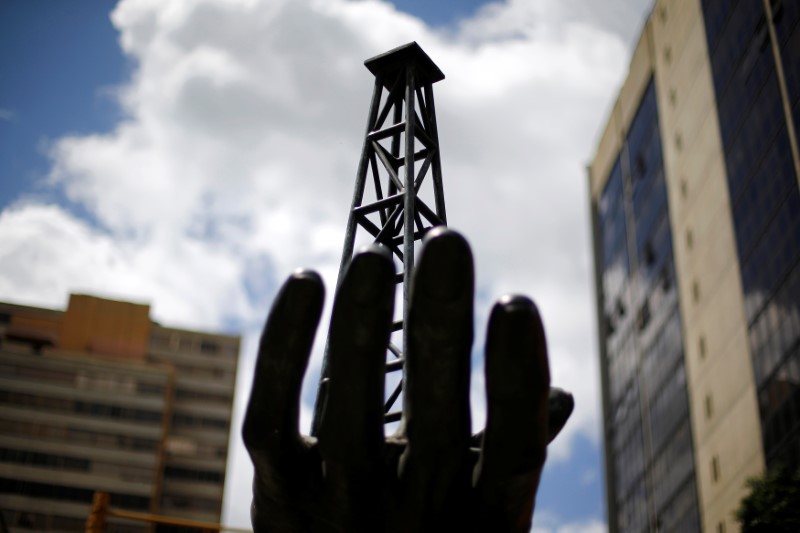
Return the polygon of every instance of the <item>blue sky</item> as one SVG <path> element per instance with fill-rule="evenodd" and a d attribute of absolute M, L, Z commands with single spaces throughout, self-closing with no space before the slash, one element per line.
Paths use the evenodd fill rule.
<path fill-rule="evenodd" d="M 0 209 L 24 194 L 54 195 L 58 192 L 40 185 L 49 168 L 46 151 L 50 141 L 66 134 L 83 134 L 109 131 L 122 116 L 112 91 L 131 74 L 132 66 L 117 44 L 118 33 L 111 23 L 109 16 L 115 4 L 108 1 L 89 0 L 32 2 L 24 0 L 6 0 L 0 4 L 0 77 L 0 109 L 10 114 L 0 113 Z M 399 9 L 422 18 L 432 25 L 445 26 L 472 14 L 483 2 L 472 0 L 456 2 L 426 2 L 422 0 L 401 0 L 394 3 Z"/>
<path fill-rule="evenodd" d="M 36 2 L 13 0 L 0 3 L 0 250 L 0 299 L 60 307 L 74 289 L 151 302 L 157 320 L 178 325 L 224 329 L 236 325 L 245 336 L 240 383 L 247 383 L 255 335 L 276 285 L 296 265 L 318 267 L 331 287 L 335 273 L 371 80 L 360 64 L 371 55 L 411 39 L 418 40 L 448 76 L 436 89 L 445 172 L 450 221 L 473 241 L 478 271 L 477 322 L 482 322 L 493 299 L 510 290 L 533 294 L 542 309 L 550 340 L 554 382 L 575 392 L 579 408 L 547 464 L 538 500 L 536 526 L 545 532 L 567 527 L 596 531 L 605 520 L 599 440 L 599 403 L 590 284 L 584 166 L 628 62 L 628 54 L 650 2 L 576 0 L 498 3 L 486 11 L 480 2 L 396 1 L 395 11 L 380 2 L 326 3 L 324 12 L 306 2 L 274 9 L 269 0 L 258 2 L 261 26 L 252 26 L 231 7 L 208 2 L 214 15 L 182 8 L 166 15 L 133 0 L 120 5 L 92 0 Z M 323 91 L 304 81 L 322 68 L 332 72 Z M 251 42 L 238 42 L 236 31 L 265 41 L 253 63 Z M 475 220 L 473 207 L 478 201 L 505 207 Z M 337 52 L 333 59 L 303 71 L 308 57 L 322 57 L 330 48 Z M 238 443 L 228 469 L 239 473 L 246 463 Z M 242 524 L 241 505 L 226 508 L 229 521 Z M 281 30 L 297 20 L 303 38 Z M 323 48 L 314 40 L 325 31 L 332 44 Z M 304 144 L 313 140 L 316 158 L 306 158 Z M 244 473 L 228 480 L 250 489 Z M 336 174 L 333 184 L 309 177 Z M 226 17 L 239 23 L 226 33 Z M 219 21 L 219 34 L 203 25 Z M 322 195 L 331 201 L 311 203 Z"/>
<path fill-rule="evenodd" d="M 121 82 L 129 72 L 128 64 L 116 43 L 117 33 L 109 21 L 110 4 L 90 1 L 33 3 L 20 0 L 11 0 L 0 4 L 0 76 L 4 81 L 0 86 L 0 108 L 11 113 L 4 120 L 0 119 L 0 206 L 6 206 L 24 193 L 46 191 L 36 183 L 48 172 L 49 163 L 44 154 L 48 141 L 69 133 L 88 133 L 109 130 L 119 117 L 119 108 L 107 89 Z"/>

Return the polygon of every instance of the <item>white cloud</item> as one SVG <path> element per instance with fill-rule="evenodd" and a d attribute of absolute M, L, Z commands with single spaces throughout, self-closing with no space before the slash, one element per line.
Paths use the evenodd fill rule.
<path fill-rule="evenodd" d="M 250 381 L 256 334 L 278 282 L 299 265 L 320 269 L 331 293 L 335 279 L 372 82 L 362 60 L 409 41 L 417 40 L 448 76 L 435 89 L 449 220 L 471 240 L 477 263 L 478 315 L 485 318 L 492 300 L 509 291 L 529 294 L 537 300 L 547 326 L 554 383 L 575 393 L 576 413 L 550 451 L 551 460 L 567 460 L 573 438 L 579 433 L 597 441 L 600 414 L 590 270 L 585 165 L 612 96 L 627 66 L 628 48 L 647 0 L 625 11 L 626 26 L 606 16 L 589 0 L 516 0 L 488 5 L 456 29 L 436 30 L 378 0 L 211 0 L 166 3 L 154 0 L 122 0 L 112 15 L 123 49 L 137 64 L 131 79 L 118 93 L 126 117 L 110 134 L 64 137 L 53 145 L 51 182 L 97 219 L 92 226 L 54 205 L 18 204 L 0 214 L 0 298 L 61 307 L 72 290 L 153 302 L 155 317 L 169 324 L 216 328 L 232 321 L 246 330 L 236 406 L 239 422 Z M 248 524 L 249 464 L 236 431 L 228 485 L 227 518 L 235 524 Z M 476 427 L 486 410 L 476 389 Z M 312 364 L 318 366 L 323 341 L 318 339 Z M 629 3 L 613 0 L 611 11 Z"/>
<path fill-rule="evenodd" d="M 16 114 L 13 110 L 4 108 L 0 108 L 0 120 L 7 121 L 11 121 L 15 119 L 16 115 Z"/>
<path fill-rule="evenodd" d="M 23 303 L 60 308 L 65 306 L 69 292 L 98 294 L 107 297 L 152 303 L 152 314 L 156 319 L 187 327 L 220 326 L 226 319 L 250 316 L 255 312 L 241 283 L 247 263 L 226 252 L 219 243 L 189 238 L 177 239 L 170 235 L 156 236 L 146 242 L 115 238 L 86 224 L 59 207 L 21 203 L 0 212 L 0 298 Z"/>
<path fill-rule="evenodd" d="M 607 533 L 607 525 L 598 520 L 572 521 L 566 521 L 562 518 L 545 510 L 536 509 L 534 523 L 531 529 L 531 533 Z"/>

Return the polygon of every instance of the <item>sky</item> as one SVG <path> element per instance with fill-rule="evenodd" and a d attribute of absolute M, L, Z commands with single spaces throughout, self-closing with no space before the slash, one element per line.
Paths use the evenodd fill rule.
<path fill-rule="evenodd" d="M 247 527 L 251 469 L 238 432 L 250 384 L 258 333 L 280 282 L 299 265 L 320 271 L 330 294 L 335 282 L 372 84 L 363 60 L 410 41 L 417 41 L 447 76 L 434 86 L 448 219 L 472 244 L 476 265 L 476 352 L 473 376 L 473 429 L 480 429 L 485 417 L 480 363 L 485 323 L 492 302 L 508 291 L 530 295 L 538 302 L 547 329 L 553 383 L 574 392 L 577 409 L 561 435 L 550 447 L 533 525 L 536 532 L 605 531 L 600 432 L 601 420 L 585 169 L 622 80 L 651 0 L 526 0 L 445 2 L 362 0 L 143 0 L 50 2 L 0 1 L 0 271 L 0 300 L 63 309 L 70 291 L 149 303 L 154 320 L 174 326 L 243 334 L 223 522 Z M 325 333 L 323 317 L 303 395 L 302 421 L 308 425 Z"/>

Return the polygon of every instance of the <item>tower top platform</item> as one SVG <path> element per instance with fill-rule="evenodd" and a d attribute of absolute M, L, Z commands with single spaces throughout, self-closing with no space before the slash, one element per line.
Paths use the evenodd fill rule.
<path fill-rule="evenodd" d="M 407 67 L 413 65 L 417 74 L 416 84 L 421 85 L 432 84 L 445 79 L 444 74 L 416 42 L 411 42 L 366 60 L 364 64 L 373 75 L 382 77 L 384 86 L 388 87 L 394 80 L 394 74 Z"/>

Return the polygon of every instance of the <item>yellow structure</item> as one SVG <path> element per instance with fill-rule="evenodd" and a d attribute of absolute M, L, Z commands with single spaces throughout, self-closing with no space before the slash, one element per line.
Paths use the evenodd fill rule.
<path fill-rule="evenodd" d="M 99 353 L 114 356 L 140 359 L 144 359 L 148 353 L 151 321 L 149 315 L 149 306 L 140 304 L 107 300 L 85 295 L 71 295 L 68 307 L 60 327 L 59 347 L 64 350 Z"/>
<path fill-rule="evenodd" d="M 85 295 L 72 295 L 66 312 L 0 303 L 0 458 L 0 508 L 10 529 L 82 530 L 96 489 L 110 494 L 110 503 L 116 509 L 160 514 L 219 524 L 221 510 L 240 337 L 162 327 L 150 320 L 148 305 L 114 301 Z M 149 526 L 118 516 L 109 517 L 107 531 L 146 531 Z"/>
<path fill-rule="evenodd" d="M 793 2 L 702 2 L 698 0 L 658 0 L 646 23 L 589 169 L 603 390 L 606 473 L 610 531 L 704 531 L 727 533 L 738 530 L 733 514 L 745 492 L 744 481 L 773 463 L 797 462 L 800 457 L 800 355 L 796 346 L 800 336 L 799 292 L 800 260 L 799 172 L 795 125 L 798 113 L 800 45 L 800 5 Z"/>

